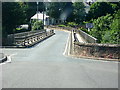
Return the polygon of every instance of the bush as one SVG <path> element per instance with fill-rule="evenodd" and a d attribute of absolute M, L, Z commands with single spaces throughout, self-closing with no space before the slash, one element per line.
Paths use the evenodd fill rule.
<path fill-rule="evenodd" d="M 98 39 L 98 42 L 102 43 L 100 42 L 102 42 L 102 38 L 104 34 L 105 36 L 105 32 L 111 28 L 109 27 L 113 19 L 113 16 L 109 14 L 108 15 L 97 18 L 99 19 L 94 19 L 93 22 L 94 26 L 89 33 L 94 37 Z"/>
<path fill-rule="evenodd" d="M 87 33 L 89 33 L 87 29 L 82 27 L 80 27 L 79 30 L 81 30 Z"/>
<path fill-rule="evenodd" d="M 34 22 L 32 26 L 32 30 L 38 30 L 36 29 L 40 30 L 43 29 L 43 22 L 41 21 L 38 21 Z"/>
<path fill-rule="evenodd" d="M 119 33 L 120 29 L 120 25 L 119 20 L 120 22 L 120 15 L 119 17 L 120 13 L 120 10 L 118 11 L 113 15 L 108 14 L 108 15 L 100 17 L 97 19 L 95 19 L 93 20 L 94 26 L 89 33 L 94 37 L 96 37 L 97 38 L 99 43 L 105 43 L 116 44 L 120 44 L 120 37 Z"/>
<path fill-rule="evenodd" d="M 74 22 L 68 22 L 68 24 L 67 25 L 71 27 L 75 27 L 79 25 Z"/>
<path fill-rule="evenodd" d="M 66 25 L 58 25 L 58 27 L 66 27 Z"/>

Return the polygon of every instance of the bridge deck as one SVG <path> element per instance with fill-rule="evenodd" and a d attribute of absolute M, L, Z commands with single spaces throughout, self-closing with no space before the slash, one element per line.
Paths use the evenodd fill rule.
<path fill-rule="evenodd" d="M 77 59 L 64 56 L 63 53 L 65 49 L 66 42 L 69 34 L 62 31 L 55 31 L 56 33 L 57 34 L 31 48 L 23 49 L 13 49 L 9 48 L 7 49 L 3 49 L 3 53 L 5 53 L 11 56 L 12 62 L 12 63 L 3 64 L 2 68 L 3 72 L 2 76 L 3 78 L 2 82 L 3 88 L 117 88 L 118 86 L 118 63 L 114 62 L 108 62 L 92 60 L 84 59 Z"/>

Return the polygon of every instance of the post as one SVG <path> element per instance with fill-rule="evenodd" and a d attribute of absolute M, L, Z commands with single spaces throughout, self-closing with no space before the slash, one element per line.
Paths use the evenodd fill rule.
<path fill-rule="evenodd" d="M 37 22 L 38 20 L 38 6 L 39 2 L 37 0 Z M 38 29 L 38 24 L 37 26 L 37 31 Z"/>
<path fill-rule="evenodd" d="M 44 0 L 43 1 L 43 30 L 44 28 Z"/>
<path fill-rule="evenodd" d="M 90 30 L 90 28 L 88 28 L 88 33 Z"/>

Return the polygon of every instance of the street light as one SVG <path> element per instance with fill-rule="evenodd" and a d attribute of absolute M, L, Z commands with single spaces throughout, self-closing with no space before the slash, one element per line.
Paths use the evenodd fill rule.
<path fill-rule="evenodd" d="M 44 0 L 43 1 L 43 31 L 44 29 Z"/>
<path fill-rule="evenodd" d="M 61 15 L 61 8 L 59 8 L 59 11 Z M 62 17 L 60 15 L 60 21 Z M 62 21 L 62 23 L 63 23 L 63 22 Z"/>
<path fill-rule="evenodd" d="M 37 2 L 37 22 L 38 20 L 38 6 L 39 2 L 37 0 L 36 4 Z M 38 24 L 37 26 L 37 31 L 38 29 Z"/>

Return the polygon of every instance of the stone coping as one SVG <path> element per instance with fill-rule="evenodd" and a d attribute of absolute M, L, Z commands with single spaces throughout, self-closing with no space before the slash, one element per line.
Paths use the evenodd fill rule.
<path fill-rule="evenodd" d="M 120 49 L 120 44 L 106 44 L 94 43 L 86 43 L 74 42 L 74 44 L 84 46 L 82 45 L 89 46 L 93 46 L 106 47 L 119 47 Z"/>
<path fill-rule="evenodd" d="M 109 61 L 113 61 L 120 62 L 120 59 L 114 59 L 106 58 L 94 57 L 90 57 L 86 56 L 88 57 L 84 56 L 74 55 L 70 54 L 72 55 L 68 55 L 74 58 L 81 58 L 85 59 L 98 60 Z"/>

